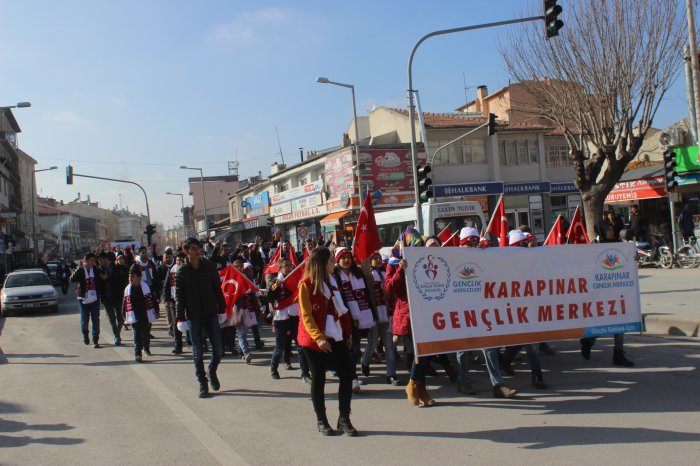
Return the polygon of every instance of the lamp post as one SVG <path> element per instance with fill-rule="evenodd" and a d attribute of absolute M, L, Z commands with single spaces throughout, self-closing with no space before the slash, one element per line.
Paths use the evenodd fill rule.
<path fill-rule="evenodd" d="M 181 210 L 183 227 L 186 231 L 187 225 L 185 225 L 184 206 L 184 195 L 180 193 L 166 192 L 167 195 L 180 196 L 181 198 Z M 178 217 L 180 216 L 175 216 Z"/>
<path fill-rule="evenodd" d="M 26 108 L 31 107 L 31 103 L 29 102 L 19 102 L 15 105 L 11 106 L 1 106 L 0 108 L 1 110 L 5 110 L 15 108 Z"/>
<path fill-rule="evenodd" d="M 208 237 L 208 230 L 209 226 L 207 209 L 206 202 L 205 190 L 204 185 L 203 172 L 202 168 L 189 167 L 184 165 L 179 167 L 182 169 L 197 170 L 200 172 L 201 187 L 202 191 L 203 203 L 204 214 L 205 226 L 205 233 Z"/>
<path fill-rule="evenodd" d="M 317 77 L 315 82 L 325 84 L 330 84 L 351 89 L 352 95 L 353 115 L 354 119 L 355 139 L 354 143 L 358 169 L 358 197 L 361 206 L 363 201 L 362 196 L 362 188 L 360 163 L 359 142 L 358 120 L 357 119 L 356 105 L 355 90 L 354 85 L 341 83 L 332 81 L 325 77 Z"/>
<path fill-rule="evenodd" d="M 36 169 L 32 170 L 31 194 L 32 200 L 32 235 L 31 237 L 32 241 L 33 261 L 33 265 L 36 265 L 37 259 L 36 232 L 35 218 L 36 216 L 35 182 L 35 174 L 39 172 L 55 170 L 59 167 L 53 166 L 46 169 Z"/>

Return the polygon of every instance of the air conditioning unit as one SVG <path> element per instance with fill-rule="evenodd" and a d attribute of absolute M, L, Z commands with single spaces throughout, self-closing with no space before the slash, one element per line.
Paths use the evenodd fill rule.
<path fill-rule="evenodd" d="M 669 129 L 663 132 L 659 135 L 659 140 L 662 145 L 669 146 L 684 146 L 687 133 L 685 129 L 676 127 L 676 128 Z"/>

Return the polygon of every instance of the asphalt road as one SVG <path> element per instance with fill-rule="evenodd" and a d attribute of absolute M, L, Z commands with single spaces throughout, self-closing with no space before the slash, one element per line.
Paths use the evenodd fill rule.
<path fill-rule="evenodd" d="M 352 420 L 363 436 L 323 438 L 317 431 L 307 386 L 298 379 L 298 372 L 281 369 L 282 381 L 270 380 L 268 369 L 271 335 L 265 332 L 268 347 L 257 353 L 251 366 L 227 356 L 219 370 L 222 390 L 209 399 L 199 400 L 189 349 L 183 356 L 172 356 L 163 323 L 156 324 L 152 356 L 143 364 L 134 364 L 130 333 L 124 332 L 124 347 L 112 347 L 104 311 L 102 322 L 103 349 L 95 349 L 82 344 L 76 301 L 62 298 L 60 311 L 0 319 L 0 465 L 165 464 L 547 464 L 697 464 L 700 456 L 699 381 L 700 343 L 697 339 L 677 339 L 640 336 L 627 336 L 627 355 L 637 363 L 634 369 L 612 367 L 612 339 L 599 339 L 590 362 L 581 359 L 576 341 L 554 342 L 558 355 L 541 357 L 549 390 L 531 389 L 525 357 L 515 365 L 516 375 L 505 382 L 521 392 L 515 400 L 493 399 L 485 371 L 479 366 L 471 376 L 478 394 L 470 397 L 459 394 L 444 375 L 429 378 L 429 388 L 438 405 L 427 409 L 408 405 L 402 388 L 384 384 L 383 365 L 376 364 L 361 395 L 354 396 Z M 329 384 L 328 414 L 333 425 L 336 418 L 335 381 Z M 695 287 L 693 276 L 687 275 L 670 290 L 687 290 Z M 641 279 L 644 307 L 647 286 L 648 278 Z M 685 304 L 697 310 L 697 300 Z M 407 381 L 406 371 L 400 371 L 401 380 Z"/>

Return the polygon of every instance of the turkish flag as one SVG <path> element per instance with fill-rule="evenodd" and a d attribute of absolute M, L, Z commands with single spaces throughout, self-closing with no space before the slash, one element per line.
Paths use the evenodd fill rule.
<path fill-rule="evenodd" d="M 292 294 L 288 294 L 285 298 L 279 300 L 277 304 L 277 308 L 282 309 L 288 307 L 296 301 L 298 297 L 298 285 L 304 275 L 305 265 L 306 261 L 304 261 L 299 265 L 288 275 L 282 279 L 282 285 Z"/>
<path fill-rule="evenodd" d="M 437 236 L 441 243 L 442 247 L 459 246 L 458 232 L 452 233 L 449 227 L 447 227 Z"/>
<path fill-rule="evenodd" d="M 503 199 L 503 195 L 501 195 L 489 223 L 487 227 L 487 232 L 493 234 L 498 237 L 499 247 L 508 247 L 508 228 Z"/>
<path fill-rule="evenodd" d="M 281 250 L 281 245 L 278 245 L 273 255 L 270 259 L 267 266 L 264 271 L 264 275 L 271 274 L 275 274 L 279 272 L 278 264 Z"/>
<path fill-rule="evenodd" d="M 361 210 L 359 216 L 357 226 L 355 232 L 353 253 L 356 263 L 359 264 L 364 260 L 369 258 L 382 247 L 372 205 L 372 201 L 368 190 Z"/>
<path fill-rule="evenodd" d="M 561 245 L 565 244 L 565 235 L 563 229 L 563 224 L 562 217 L 560 214 L 543 244 L 545 246 L 550 246 Z"/>
<path fill-rule="evenodd" d="M 237 300 L 246 293 L 250 291 L 256 292 L 260 290 L 241 272 L 240 272 L 231 265 L 230 265 L 218 272 L 222 280 L 221 285 L 226 304 L 226 315 L 230 316 L 233 310 L 233 307 Z"/>
<path fill-rule="evenodd" d="M 577 207 L 573 218 L 566 235 L 567 239 L 567 244 L 589 244 L 590 242 L 586 232 L 585 226 L 580 212 L 580 208 Z"/>

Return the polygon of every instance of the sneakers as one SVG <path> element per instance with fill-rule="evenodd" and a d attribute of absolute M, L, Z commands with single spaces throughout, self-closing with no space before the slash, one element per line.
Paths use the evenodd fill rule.
<path fill-rule="evenodd" d="M 270 371 L 271 378 L 275 380 L 279 380 L 281 378 L 279 373 L 277 369 L 275 369 Z"/>
<path fill-rule="evenodd" d="M 517 390 L 508 388 L 508 387 L 502 384 L 493 387 L 493 396 L 496 398 L 512 398 L 518 393 Z"/>
<path fill-rule="evenodd" d="M 264 348 L 265 344 L 264 341 L 259 341 L 255 343 L 255 345 L 256 349 L 260 349 Z"/>
<path fill-rule="evenodd" d="M 393 386 L 397 386 L 400 385 L 400 380 L 395 376 L 387 376 L 386 381 L 387 379 L 387 383 L 393 385 Z"/>
<path fill-rule="evenodd" d="M 371 366 L 362 364 L 361 366 L 362 374 L 366 377 L 370 376 L 370 367 Z"/>
<path fill-rule="evenodd" d="M 310 375 L 306 374 L 304 374 L 301 376 L 301 380 L 305 383 L 311 386 L 312 382 Z"/>
<path fill-rule="evenodd" d="M 242 358 L 245 362 L 246 364 L 250 365 L 252 360 L 253 355 L 252 354 L 251 352 L 247 352 L 249 353 L 245 353 Z"/>
<path fill-rule="evenodd" d="M 151 355 L 152 357 L 152 354 L 150 350 L 151 349 L 144 349 L 144 351 L 145 355 L 150 357 Z"/>
<path fill-rule="evenodd" d="M 141 363 L 143 361 L 142 356 L 141 354 L 137 354 L 136 356 L 135 354 L 135 360 L 137 363 Z"/>
<path fill-rule="evenodd" d="M 633 367 L 634 363 L 626 358 L 623 350 L 614 350 L 613 363 L 613 365 L 625 367 Z"/>
<path fill-rule="evenodd" d="M 294 368 L 291 363 L 286 363 L 285 365 L 285 369 L 288 370 L 294 370 Z"/>
<path fill-rule="evenodd" d="M 183 349 L 180 347 L 176 347 L 170 352 L 173 354 L 181 354 L 183 353 Z"/>
<path fill-rule="evenodd" d="M 209 392 L 208 387 L 207 380 L 205 377 L 205 379 L 199 382 L 199 398 L 206 398 L 209 396 Z"/>
<path fill-rule="evenodd" d="M 93 346 L 93 348 L 97 349 L 101 348 L 100 344 L 98 343 L 94 343 Z"/>
<path fill-rule="evenodd" d="M 121 346 L 122 342 L 121 338 L 120 337 L 116 337 L 118 338 L 115 338 L 114 345 L 117 346 Z"/>
<path fill-rule="evenodd" d="M 464 383 L 458 383 L 457 388 L 458 392 L 463 393 L 461 394 L 469 395 L 471 396 L 476 394 L 476 392 L 470 383 L 471 382 L 468 382 Z"/>
<path fill-rule="evenodd" d="M 84 334 L 83 341 L 85 345 L 89 345 L 90 343 L 89 335 L 88 334 Z"/>
<path fill-rule="evenodd" d="M 210 378 L 209 382 L 212 389 L 212 390 L 217 391 L 220 389 L 220 383 L 215 370 L 210 370 L 209 373 L 209 378 Z"/>
<path fill-rule="evenodd" d="M 358 379 L 353 379 L 352 384 L 352 389 L 353 393 L 360 393 L 361 389 L 361 387 Z"/>
<path fill-rule="evenodd" d="M 547 386 L 543 379 L 542 370 L 537 370 L 539 371 L 532 371 L 532 385 L 534 388 L 541 389 L 545 389 L 548 387 Z"/>

